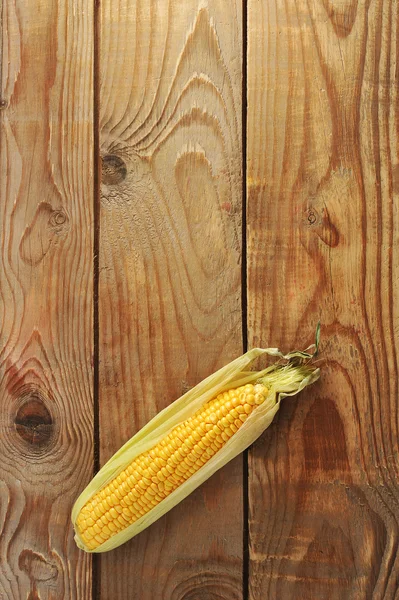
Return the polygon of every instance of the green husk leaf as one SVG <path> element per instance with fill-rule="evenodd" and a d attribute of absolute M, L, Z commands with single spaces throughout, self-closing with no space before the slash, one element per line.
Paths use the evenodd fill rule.
<path fill-rule="evenodd" d="M 99 553 L 109 551 L 124 543 L 142 531 L 180 502 L 218 470 L 253 443 L 271 423 L 280 406 L 281 399 L 287 396 L 296 394 L 319 377 L 319 370 L 302 363 L 315 355 L 305 351 L 295 351 L 285 355 L 275 348 L 262 349 L 254 348 L 212 374 L 159 413 L 123 446 L 101 469 L 77 499 L 72 512 L 72 522 L 75 523 L 81 509 L 92 497 L 112 480 L 138 456 L 155 445 L 180 423 L 188 418 L 204 404 L 222 391 L 248 383 L 262 381 L 269 389 L 269 394 L 265 402 L 252 413 L 234 436 L 227 442 L 225 446 L 191 477 L 143 517 L 99 546 L 93 551 L 89 550 L 81 539 L 76 528 L 75 542 L 83 551 Z M 258 372 L 248 370 L 254 360 L 265 353 L 288 361 L 285 365 L 278 363 Z M 315 353 L 317 350 L 318 339 L 316 335 Z"/>

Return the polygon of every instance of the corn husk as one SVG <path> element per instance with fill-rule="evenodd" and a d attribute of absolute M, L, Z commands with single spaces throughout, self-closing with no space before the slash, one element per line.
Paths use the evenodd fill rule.
<path fill-rule="evenodd" d="M 93 550 L 88 549 L 79 535 L 77 528 L 75 538 L 78 547 L 87 552 L 102 553 L 113 549 L 124 543 L 145 529 L 185 498 L 218 470 L 252 444 L 271 423 L 280 406 L 281 401 L 284 397 L 294 395 L 319 378 L 319 370 L 306 364 L 317 353 L 318 329 L 316 339 L 316 344 L 304 351 L 295 351 L 285 355 L 276 348 L 254 348 L 231 362 L 201 382 L 159 413 L 135 435 L 121 447 L 101 469 L 77 499 L 72 512 L 72 521 L 74 525 L 81 509 L 92 497 L 112 480 L 138 456 L 151 448 L 164 438 L 170 431 L 197 411 L 200 407 L 223 391 L 262 380 L 269 389 L 268 397 L 248 418 L 242 426 L 216 454 L 192 476 L 144 516 Z M 280 358 L 277 364 L 260 371 L 250 371 L 252 361 L 265 354 Z M 311 348 L 315 349 L 313 353 L 308 352 Z"/>

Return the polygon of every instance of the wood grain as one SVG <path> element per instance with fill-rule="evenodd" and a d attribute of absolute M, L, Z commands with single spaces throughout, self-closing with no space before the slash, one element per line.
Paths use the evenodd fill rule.
<path fill-rule="evenodd" d="M 310 343 L 317 319 L 322 320 L 322 382 L 296 400 L 286 401 L 277 422 L 256 445 L 250 456 L 250 599 L 387 600 L 398 598 L 399 495 L 398 490 L 398 196 L 399 190 L 398 119 L 398 3 L 384 0 L 332 2 L 325 0 L 283 2 L 249 0 L 248 18 L 248 276 L 249 338 L 252 345 L 271 343 L 285 348 Z"/>
<path fill-rule="evenodd" d="M 100 41 L 100 124 L 102 171 L 100 262 L 100 451 L 101 464 L 154 415 L 198 381 L 242 352 L 241 329 L 241 156 L 242 19 L 241 2 L 157 0 L 121 0 L 117 3 L 104 0 L 101 10 Z M 168 515 L 117 551 L 101 557 L 101 600 L 218 598 L 238 600 L 242 593 L 242 462 L 239 458 Z"/>
<path fill-rule="evenodd" d="M 0 564 L 0 598 L 7 600 L 83 599 L 91 597 L 90 559 L 74 545 L 70 516 L 73 500 L 92 474 L 92 149 L 93 88 L 92 83 L 93 20 L 92 7 L 77 1 L 59 2 L 48 0 L 10 2 L 2 3 L 1 112 L 0 162 L 1 166 L 0 195 L 1 258 L 0 271 Z"/>

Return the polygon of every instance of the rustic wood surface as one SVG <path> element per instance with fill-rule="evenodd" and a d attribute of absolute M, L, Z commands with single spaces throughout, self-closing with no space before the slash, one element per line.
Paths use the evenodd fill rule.
<path fill-rule="evenodd" d="M 118 3 L 104 0 L 101 8 L 100 43 L 100 148 L 102 164 L 100 219 L 99 353 L 100 363 L 100 460 L 101 464 L 153 416 L 197 382 L 242 352 L 241 293 L 241 241 L 242 181 L 241 117 L 242 65 L 241 39 L 242 17 L 240 3 L 159 0 L 150 4 L 145 0 L 129 0 Z M 242 592 L 242 542 L 243 518 L 242 457 L 238 458 L 152 527 L 116 551 L 101 557 L 99 590 L 102 599 L 142 600 L 216 597 L 225 600 L 240 600 Z"/>
<path fill-rule="evenodd" d="M 280 0 L 125 0 L 82 3 L 77 0 L 4 0 L 0 5 L 0 227 L 0 600 L 398 600 L 398 347 L 399 43 L 399 4 L 390 0 Z M 276 421 L 245 457 L 239 457 L 153 526 L 117 550 L 93 559 L 76 549 L 70 519 L 71 505 L 96 469 L 156 413 L 197 382 L 242 352 L 243 346 L 278 345 L 286 350 L 312 343 L 317 320 L 322 322 L 321 381 L 296 399 L 286 399 Z"/>
<path fill-rule="evenodd" d="M 0 599 L 5 600 L 32 600 L 89 598 L 91 593 L 91 559 L 76 548 L 70 523 L 70 512 L 76 496 L 90 478 L 93 470 L 92 380 L 93 180 L 93 87 L 92 83 L 93 29 L 92 7 L 73 2 L 23 0 L 2 3 L 2 69 L 0 101 L 1 117 L 0 157 L 1 167 L 0 194 L 1 252 L 0 281 Z"/>
<path fill-rule="evenodd" d="M 248 305 L 249 345 L 277 343 L 286 348 L 311 342 L 311 333 L 318 319 L 322 320 L 322 381 L 299 399 L 285 402 L 276 424 L 259 441 L 249 455 L 250 544 L 249 599 L 392 600 L 398 597 L 398 361 L 398 141 L 398 3 L 378 0 L 370 2 L 263 2 L 249 0 L 248 37 L 248 138 L 247 142 L 248 236 Z"/>

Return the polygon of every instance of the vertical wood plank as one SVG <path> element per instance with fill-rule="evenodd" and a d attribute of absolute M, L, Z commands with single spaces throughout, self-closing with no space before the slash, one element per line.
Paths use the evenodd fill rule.
<path fill-rule="evenodd" d="M 93 17 L 91 4 L 75 0 L 68 2 L 22 0 L 17 2 L 5 0 L 2 4 L 1 112 L 0 162 L 1 166 L 0 197 L 1 255 L 0 274 L 0 559 L 0 597 L 6 599 L 85 599 L 91 597 L 91 560 L 75 547 L 70 519 L 71 505 L 92 474 L 92 190 L 92 121 L 93 87 L 92 83 Z"/>
<path fill-rule="evenodd" d="M 250 456 L 250 599 L 280 599 L 397 599 L 399 502 L 398 487 L 398 195 L 399 191 L 398 118 L 398 4 L 388 0 L 331 2 L 296 0 L 292 2 L 249 0 L 248 111 L 248 293 L 250 345 L 278 344 L 284 348 L 310 343 L 317 319 L 322 320 L 322 382 L 297 399 L 285 401 L 277 423 L 257 443 Z"/>
<path fill-rule="evenodd" d="M 241 352 L 241 157 L 242 17 L 241 2 L 157 0 L 121 0 L 117 3 L 103 0 L 101 11 L 101 55 L 100 130 L 102 165 L 100 264 L 100 449 L 101 464 L 156 413 L 197 382 Z M 101 600 L 208 597 L 238 600 L 242 594 L 242 458 L 238 459 L 148 530 L 113 553 L 101 556 Z"/>

